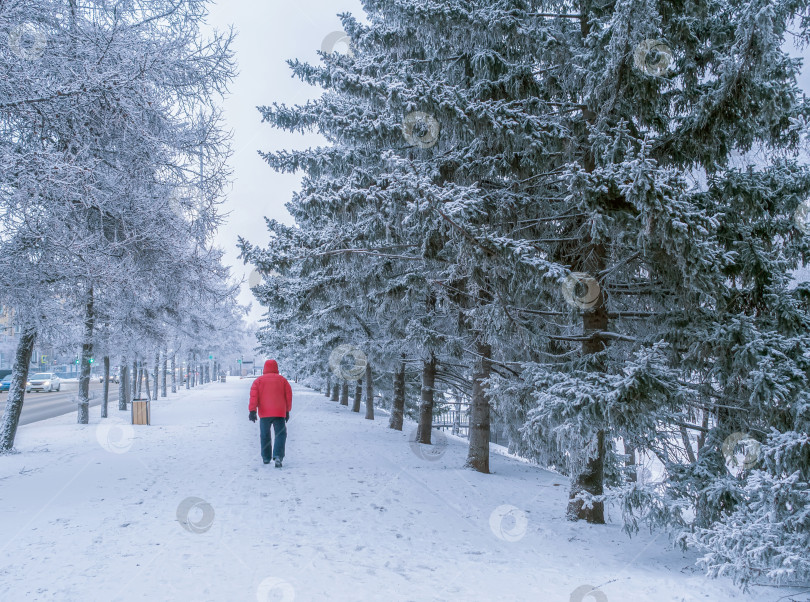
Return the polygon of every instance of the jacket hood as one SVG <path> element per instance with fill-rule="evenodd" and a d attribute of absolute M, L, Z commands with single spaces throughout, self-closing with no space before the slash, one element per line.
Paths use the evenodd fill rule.
<path fill-rule="evenodd" d="M 264 365 L 263 374 L 278 373 L 278 366 L 276 361 L 271 359 L 266 361 Z"/>

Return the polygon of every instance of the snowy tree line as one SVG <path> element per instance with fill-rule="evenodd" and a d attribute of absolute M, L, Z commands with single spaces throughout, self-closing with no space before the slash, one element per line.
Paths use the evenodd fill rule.
<path fill-rule="evenodd" d="M 37 340 L 62 347 L 81 346 L 78 406 L 78 422 L 88 423 L 91 360 L 102 357 L 106 372 L 112 360 L 121 367 L 120 408 L 124 409 L 144 376 L 150 378 L 156 395 L 158 375 L 162 370 L 164 396 L 167 371 L 182 357 L 192 366 L 203 354 L 225 350 L 244 318 L 235 300 L 238 285 L 232 282 L 211 239 L 222 219 L 219 207 L 228 175 L 229 140 L 216 105 L 233 75 L 232 32 L 212 32 L 205 26 L 206 2 L 201 0 L 103 1 L 53 0 L 39 1 L 17 0 L 0 4 L 0 305 L 11 311 L 21 330 L 0 439 L 0 450 L 11 450 L 21 410 L 32 350 Z M 107 384 L 101 414 L 107 416 Z"/>
<path fill-rule="evenodd" d="M 507 430 L 511 450 L 572 477 L 567 518 L 603 523 L 606 503 L 613 500 L 631 534 L 643 526 L 669 529 L 677 542 L 702 550 L 702 567 L 746 584 L 754 580 L 799 581 L 810 577 L 810 352 L 810 286 L 790 286 L 791 274 L 808 260 L 806 228 L 810 175 L 798 155 L 806 144 L 808 104 L 796 83 L 801 64 L 782 50 L 786 43 L 810 40 L 807 1 L 713 0 L 688 5 L 633 0 L 617 3 L 472 0 L 364 0 L 365 20 L 341 16 L 352 50 L 322 53 L 320 65 L 290 60 L 294 75 L 324 91 L 318 99 L 296 106 L 277 104 L 260 108 L 264 121 L 284 130 L 319 132 L 326 140 L 324 147 L 262 154 L 273 169 L 304 174 L 301 188 L 287 204 L 295 226 L 269 221 L 270 240 L 264 247 L 242 240 L 243 257 L 266 275 L 253 292 L 268 311 L 259 336 L 263 348 L 339 399 L 353 385 L 358 411 L 362 380 L 338 383 L 328 367 L 330 353 L 343 344 L 365 355 L 366 418 L 372 418 L 375 387 L 391 410 L 390 427 L 401 429 L 403 413 L 419 418 L 419 441 L 430 444 L 434 410 L 451 398 L 471 401 L 468 467 L 488 473 L 490 425 Z M 663 468 L 662 479 L 639 478 L 639 463 L 654 457 Z"/>

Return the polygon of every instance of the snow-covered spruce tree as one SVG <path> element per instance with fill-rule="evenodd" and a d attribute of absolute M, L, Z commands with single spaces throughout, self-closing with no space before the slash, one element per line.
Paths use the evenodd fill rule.
<path fill-rule="evenodd" d="M 792 289 L 789 276 L 807 257 L 810 243 L 801 218 L 810 193 L 810 175 L 807 168 L 779 158 L 779 148 L 772 148 L 773 161 L 766 166 L 724 170 L 710 176 L 704 202 L 722 214 L 719 235 L 730 259 L 724 266 L 727 288 L 717 307 L 707 308 L 685 321 L 675 341 L 684 372 L 693 375 L 693 415 L 703 429 L 694 446 L 697 459 L 687 463 L 669 462 L 670 482 L 662 503 L 674 507 L 685 503 L 694 505 L 696 516 L 682 536 L 706 552 L 700 563 L 713 575 L 727 575 L 744 584 L 765 578 L 779 582 L 805 580 L 810 576 L 810 559 L 806 551 L 810 527 L 807 517 L 810 485 L 810 415 L 808 411 L 808 331 L 810 299 L 806 282 Z"/>
<path fill-rule="evenodd" d="M 589 238 L 597 238 L 601 247 L 582 246 L 582 223 L 558 220 L 551 231 L 558 237 L 576 235 L 575 244 L 562 242 L 547 256 L 580 271 L 589 271 L 598 286 L 591 299 L 573 297 L 584 309 L 584 337 L 616 341 L 595 356 L 596 362 L 528 366 L 524 381 L 541 394 L 527 392 L 519 383 L 501 399 L 529 399 L 515 414 L 526 411 L 525 443 L 532 445 L 535 432 L 553 434 L 567 453 L 578 438 L 601 431 L 657 455 L 669 469 L 669 501 L 643 499 L 641 513 L 656 520 L 678 520 L 684 500 L 697 506 L 698 543 L 710 549 L 705 561 L 711 571 L 746 579 L 763 573 L 771 577 L 805 577 L 807 454 L 805 384 L 806 316 L 802 291 L 788 291 L 788 275 L 806 255 L 806 241 L 798 238 L 791 216 L 808 191 L 806 169 L 776 162 L 765 169 L 730 170 L 729 155 L 759 145 L 775 158 L 796 144 L 795 120 L 806 111 L 794 85 L 798 66 L 781 51 L 787 26 L 803 7 L 746 2 L 709 4 L 700 22 L 667 10 L 650 19 L 649 6 L 632 3 L 615 12 L 579 6 L 585 17 L 579 25 L 585 40 L 572 46 L 570 59 L 541 62 L 545 90 L 556 90 L 569 64 L 570 95 L 584 106 L 579 124 L 573 110 L 558 122 L 576 132 L 578 125 L 585 128 L 582 159 L 560 173 L 569 193 L 557 215 L 585 212 Z M 722 447 L 735 432 L 750 433 L 761 445 L 762 469 L 740 479 L 728 476 Z M 684 183 L 673 171 L 690 167 L 697 177 Z M 564 257 L 598 259 L 594 270 Z M 565 38 L 564 18 L 549 26 L 560 28 L 554 40 Z M 769 516 L 770 529 L 764 541 L 758 526 Z M 548 438 L 540 437 L 538 446 L 546 450 Z"/>
<path fill-rule="evenodd" d="M 466 152 L 456 181 L 478 190 L 467 198 L 459 196 L 450 215 L 479 254 L 470 270 L 483 266 L 487 278 L 474 280 L 478 322 L 493 327 L 504 321 L 519 329 L 532 321 L 511 316 L 544 316 L 535 345 L 546 361 L 527 363 L 520 382 L 529 388 L 524 437 L 542 456 L 563 459 L 574 476 L 569 516 L 601 523 L 604 475 L 618 470 L 607 443 L 616 436 L 655 452 L 671 446 L 671 436 L 689 427 L 690 391 L 678 377 L 679 349 L 672 349 L 683 319 L 701 308 L 715 305 L 723 290 L 723 249 L 716 239 L 716 208 L 703 206 L 702 190 L 679 175 L 683 166 L 713 174 L 724 165 L 732 148 L 744 150 L 753 142 L 779 143 L 793 108 L 792 68 L 779 51 L 779 39 L 759 39 L 753 21 L 763 17 L 756 3 L 742 3 L 731 20 L 725 19 L 725 5 L 714 5 L 725 34 L 711 30 L 683 31 L 679 13 L 649 19 L 650 6 L 638 2 L 607 8 L 581 2 L 578 12 L 554 19 L 551 7 L 481 3 L 473 8 L 446 2 L 444 16 L 430 14 L 434 7 L 414 6 L 407 15 L 397 14 L 403 3 L 386 11 L 386 22 L 415 24 L 417 35 L 435 25 L 432 39 L 454 40 L 454 25 L 462 42 L 453 50 L 451 65 L 466 66 L 460 75 L 446 69 L 442 78 L 411 82 L 404 94 L 434 106 L 444 133 L 458 124 L 440 113 L 461 98 L 465 118 L 475 124 L 477 154 Z M 534 279 L 510 280 L 515 265 L 534 267 Z M 499 339 L 495 327 L 485 343 L 506 350 L 515 342 Z M 785 114 L 776 116 L 770 109 L 782 105 Z M 580 316 L 565 308 L 564 295 Z M 463 128 L 455 138 L 463 149 Z M 747 120 L 737 118 L 742 110 L 750 113 Z M 728 58 L 743 52 L 742 62 Z"/>
<path fill-rule="evenodd" d="M 393 224 L 402 223 L 407 214 L 402 208 L 409 199 L 386 182 L 379 165 L 379 153 L 370 152 L 368 144 L 380 144 L 373 132 L 366 132 L 364 140 L 353 140 L 351 133 L 333 123 L 350 104 L 328 93 L 320 102 L 293 109 L 281 107 L 263 109 L 264 117 L 279 126 L 295 130 L 316 122 L 321 133 L 340 142 L 333 147 L 291 154 L 285 153 L 267 154 L 266 158 L 277 169 L 294 170 L 304 164 L 307 173 L 302 190 L 288 206 L 299 226 L 292 229 L 270 222 L 271 246 L 263 252 L 247 247 L 244 255 L 266 273 L 276 268 L 286 272 L 284 264 L 295 265 L 296 276 L 294 288 L 284 287 L 282 296 L 272 300 L 264 287 L 257 287 L 257 296 L 264 305 L 286 303 L 294 309 L 284 322 L 298 333 L 307 332 L 305 349 L 314 348 L 321 353 L 307 355 L 310 361 L 342 343 L 360 348 L 372 361 L 376 372 L 381 369 L 394 374 L 400 372 L 401 353 L 410 351 L 405 332 L 414 305 L 411 301 L 418 286 L 425 292 L 424 277 L 419 274 L 421 241 L 408 239 Z M 273 324 L 266 329 L 272 337 L 281 331 L 280 314 L 276 306 Z M 315 315 L 317 319 L 315 326 L 326 338 L 314 336 L 307 324 Z M 399 388 L 394 405 L 401 409 L 404 399 Z M 398 143 L 402 144 L 401 129 L 394 132 Z M 328 56 L 327 63 L 340 62 L 337 56 Z M 401 429 L 401 420 L 394 420 L 392 427 Z M 321 310 L 316 310 L 315 301 L 320 299 Z M 269 282 L 277 284 L 279 278 L 270 278 Z M 394 388 L 383 381 L 385 390 Z"/>

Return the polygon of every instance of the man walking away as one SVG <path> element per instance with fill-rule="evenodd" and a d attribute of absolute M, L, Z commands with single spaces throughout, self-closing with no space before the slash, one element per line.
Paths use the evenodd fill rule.
<path fill-rule="evenodd" d="M 279 374 L 277 362 L 271 359 L 265 362 L 262 376 L 258 377 L 252 385 L 250 393 L 249 408 L 249 419 L 255 423 L 257 419 L 257 409 L 260 420 L 260 434 L 261 452 L 264 464 L 270 463 L 271 459 L 275 460 L 275 468 L 281 468 L 285 452 L 285 446 L 287 434 L 285 423 L 289 420 L 292 400 L 292 391 L 289 382 Z M 275 432 L 275 446 L 272 445 L 271 426 Z"/>

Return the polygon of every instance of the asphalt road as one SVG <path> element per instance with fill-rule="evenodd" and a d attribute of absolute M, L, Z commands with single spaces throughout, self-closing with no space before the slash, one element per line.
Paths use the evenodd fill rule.
<path fill-rule="evenodd" d="M 72 412 L 77 412 L 78 382 L 62 382 L 60 392 L 41 393 L 31 392 L 25 395 L 20 421 L 20 425 L 27 424 Z M 90 384 L 90 408 L 100 406 L 103 391 L 102 384 L 96 380 Z M 118 384 L 110 382 L 109 404 L 117 409 L 118 395 Z M 8 393 L 3 391 L 0 395 L 0 420 L 5 412 L 5 405 Z"/>

